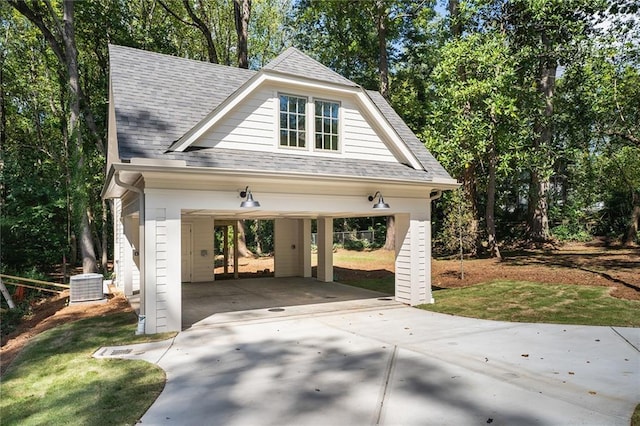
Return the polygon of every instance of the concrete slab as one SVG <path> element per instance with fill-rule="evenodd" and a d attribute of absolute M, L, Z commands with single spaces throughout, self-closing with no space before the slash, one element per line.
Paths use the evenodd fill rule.
<path fill-rule="evenodd" d="M 212 316 L 233 312 L 286 307 L 292 306 L 317 305 L 333 302 L 350 301 L 383 297 L 387 295 L 334 282 L 328 283 L 319 281 L 313 278 L 290 277 L 286 278 L 264 278 L 222 280 L 200 283 L 183 283 L 182 288 L 182 315 L 183 329 L 196 325 L 201 325 L 202 320 L 206 323 L 211 322 Z"/>
<path fill-rule="evenodd" d="M 640 338 L 640 329 L 510 323 L 477 320 L 432 313 L 391 303 L 380 307 L 349 305 L 342 302 L 341 311 L 298 313 L 294 316 L 263 317 L 204 324 L 182 332 L 171 342 L 164 342 L 164 352 L 159 359 L 141 352 L 139 358 L 155 362 L 167 372 L 167 386 L 141 420 L 143 424 L 307 425 L 346 424 L 424 425 L 429 424 L 555 425 L 562 424 L 602 425 L 628 425 L 633 409 L 640 400 L 640 352 L 630 343 Z M 136 358 L 134 346 L 131 352 L 120 357 Z"/>

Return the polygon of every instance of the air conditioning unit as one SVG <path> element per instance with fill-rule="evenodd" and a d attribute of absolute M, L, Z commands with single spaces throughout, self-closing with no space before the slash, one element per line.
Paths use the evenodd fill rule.
<path fill-rule="evenodd" d="M 78 302 L 91 301 L 103 299 L 104 295 L 103 288 L 103 277 L 101 274 L 93 273 L 83 274 L 71 276 L 70 281 L 70 303 Z"/>

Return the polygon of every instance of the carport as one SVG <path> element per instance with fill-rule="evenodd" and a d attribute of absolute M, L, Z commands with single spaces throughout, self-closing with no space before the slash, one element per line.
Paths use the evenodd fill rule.
<path fill-rule="evenodd" d="M 109 137 L 106 180 L 102 196 L 113 200 L 114 232 L 115 282 L 129 296 L 139 289 L 140 310 L 146 334 L 181 330 L 185 313 L 182 300 L 188 295 L 185 283 L 211 283 L 214 279 L 214 229 L 245 219 L 274 220 L 274 278 L 311 278 L 311 220 L 317 223 L 317 287 L 333 281 L 333 222 L 334 218 L 393 216 L 395 225 L 395 300 L 412 305 L 431 302 L 431 202 L 445 190 L 458 186 L 379 93 L 368 91 L 291 47 L 258 72 L 204 63 L 117 46 L 110 46 Z M 259 291 L 269 292 L 267 285 Z"/>

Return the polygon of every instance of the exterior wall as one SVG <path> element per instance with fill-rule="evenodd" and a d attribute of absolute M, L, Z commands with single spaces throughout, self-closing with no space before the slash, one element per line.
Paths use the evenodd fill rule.
<path fill-rule="evenodd" d="M 182 323 L 180 268 L 177 262 L 180 258 L 181 236 L 181 217 L 179 207 L 174 204 L 167 203 L 157 191 L 147 190 L 145 204 L 145 234 L 144 246 L 146 250 L 144 257 L 145 293 L 144 302 L 146 319 L 145 332 L 149 334 L 181 330 Z"/>
<path fill-rule="evenodd" d="M 395 214 L 396 236 L 395 288 L 396 294 L 396 300 L 406 304 L 415 305 L 433 302 L 431 290 L 431 259 L 430 204 L 424 213 L 404 214 Z"/>
<path fill-rule="evenodd" d="M 299 261 L 301 248 L 298 243 L 299 239 L 299 235 L 298 220 L 292 219 L 275 219 L 274 224 L 274 277 L 289 277 L 301 275 Z"/>
<path fill-rule="evenodd" d="M 360 112 L 357 104 L 349 98 L 342 96 L 334 96 L 321 92 L 302 93 L 284 88 L 280 90 L 266 86 L 257 90 L 232 111 L 197 141 L 194 146 L 247 150 L 251 151 L 293 153 L 297 155 L 304 152 L 308 155 L 333 157 L 337 154 L 350 159 L 396 162 L 396 158 Z M 320 151 L 314 151 L 311 129 L 307 129 L 308 149 L 288 149 L 279 147 L 279 117 L 278 94 L 283 93 L 308 97 L 309 101 L 307 109 L 307 123 L 314 123 L 314 110 L 313 103 L 315 98 L 340 102 L 341 106 L 340 125 L 341 129 L 340 142 L 341 148 L 339 153 Z"/>
<path fill-rule="evenodd" d="M 114 275 L 115 277 L 113 283 L 119 289 L 124 289 L 124 270 L 123 266 L 124 258 L 124 220 L 121 215 L 122 213 L 122 204 L 120 199 L 113 199 L 111 202 L 111 207 L 113 220 L 114 254 Z"/>
<path fill-rule="evenodd" d="M 214 280 L 214 222 L 212 217 L 182 217 L 182 224 L 192 224 L 192 253 L 191 276 L 191 282 L 205 282 Z"/>
<path fill-rule="evenodd" d="M 298 233 L 299 261 L 299 274 L 305 277 L 312 277 L 311 254 L 311 219 L 302 219 L 298 221 Z"/>

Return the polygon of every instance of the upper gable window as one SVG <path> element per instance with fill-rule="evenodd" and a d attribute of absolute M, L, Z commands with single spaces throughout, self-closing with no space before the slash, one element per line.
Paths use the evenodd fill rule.
<path fill-rule="evenodd" d="M 306 109 L 307 99 L 303 97 L 282 94 L 279 96 L 280 106 L 280 146 L 299 148 L 306 148 Z"/>
<path fill-rule="evenodd" d="M 339 104 L 335 102 L 316 100 L 315 103 L 315 149 L 322 150 L 338 151 L 339 147 Z"/>

